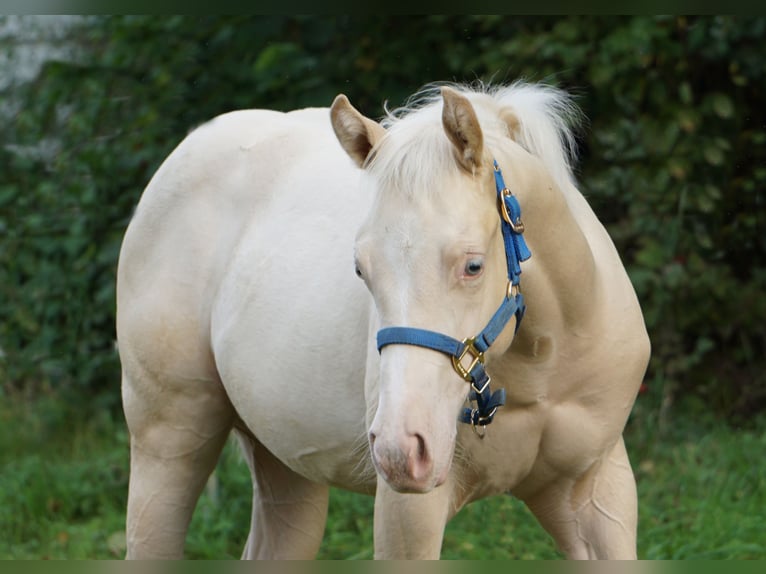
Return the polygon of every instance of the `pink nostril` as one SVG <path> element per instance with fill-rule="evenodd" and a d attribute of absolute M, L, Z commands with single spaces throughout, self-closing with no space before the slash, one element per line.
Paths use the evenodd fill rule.
<path fill-rule="evenodd" d="M 426 458 L 426 447 L 424 438 L 419 434 L 415 434 L 415 438 L 417 442 L 417 459 L 422 460 Z"/>
<path fill-rule="evenodd" d="M 416 480 L 424 478 L 431 474 L 432 466 L 430 456 L 424 438 L 419 434 L 415 434 L 413 438 L 415 443 L 408 457 L 409 475 Z"/>

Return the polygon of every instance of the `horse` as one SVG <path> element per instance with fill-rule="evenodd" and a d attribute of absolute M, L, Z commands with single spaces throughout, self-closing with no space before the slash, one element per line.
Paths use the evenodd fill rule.
<path fill-rule="evenodd" d="M 194 507 L 231 432 L 235 433 L 252 476 L 252 520 L 242 558 L 314 558 L 323 538 L 331 486 L 374 495 L 374 556 L 383 559 L 438 559 L 446 523 L 466 504 L 492 495 L 509 494 L 524 502 L 568 559 L 636 558 L 637 492 L 622 434 L 649 361 L 650 345 L 639 302 L 615 246 L 575 182 L 576 129 L 582 115 L 569 93 L 550 85 L 518 82 L 508 85 L 431 84 L 377 122 L 364 116 L 340 93 L 330 107 L 290 111 L 242 110 L 224 114 L 194 129 L 163 162 L 143 192 L 124 237 L 118 264 L 116 328 L 122 375 L 122 402 L 130 437 L 130 471 L 126 522 L 127 558 L 180 558 Z"/>

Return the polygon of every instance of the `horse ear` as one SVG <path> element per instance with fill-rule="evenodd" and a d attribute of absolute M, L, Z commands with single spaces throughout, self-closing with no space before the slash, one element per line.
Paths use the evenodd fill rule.
<path fill-rule="evenodd" d="M 343 148 L 359 167 L 363 167 L 371 151 L 385 134 L 385 129 L 379 124 L 365 117 L 353 107 L 345 95 L 339 94 L 335 99 L 330 110 L 331 122 L 336 135 Z"/>
<path fill-rule="evenodd" d="M 515 111 L 509 107 L 505 107 L 500 112 L 500 118 L 507 126 L 509 137 L 516 142 L 521 142 L 521 125 L 518 117 Z"/>
<path fill-rule="evenodd" d="M 448 137 L 456 149 L 458 160 L 462 167 L 472 173 L 481 163 L 483 151 L 483 134 L 473 107 L 468 99 L 452 88 L 442 87 L 441 91 L 443 99 L 442 124 Z"/>

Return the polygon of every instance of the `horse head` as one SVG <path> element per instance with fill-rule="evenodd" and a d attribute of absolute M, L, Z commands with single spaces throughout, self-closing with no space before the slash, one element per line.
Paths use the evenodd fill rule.
<path fill-rule="evenodd" d="M 365 192 L 376 194 L 370 214 L 358 232 L 355 249 L 356 274 L 364 281 L 373 298 L 380 329 L 407 325 L 406 330 L 458 342 L 479 332 L 492 321 L 501 301 L 511 301 L 510 273 L 496 186 L 497 178 L 486 136 L 472 102 L 458 91 L 444 86 L 436 97 L 402 119 L 392 118 L 385 127 L 362 115 L 340 94 L 330 110 L 333 127 L 342 147 L 363 171 Z M 368 373 L 368 393 L 373 392 L 378 405 L 369 429 L 369 441 L 375 469 L 396 491 L 427 492 L 447 480 L 455 447 L 457 420 L 472 388 L 469 372 L 476 364 L 479 351 L 435 352 L 436 345 L 407 340 L 402 344 L 381 344 L 379 336 L 380 372 Z M 485 351 L 488 359 L 509 349 L 519 317 L 512 308 L 507 320 L 493 337 L 492 348 Z M 518 126 L 512 111 L 495 114 L 489 141 L 498 146 L 497 130 L 507 138 Z"/>

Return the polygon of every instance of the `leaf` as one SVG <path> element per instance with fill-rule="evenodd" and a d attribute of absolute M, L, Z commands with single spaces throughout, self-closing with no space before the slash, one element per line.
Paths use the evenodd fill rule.
<path fill-rule="evenodd" d="M 652 239 L 647 239 L 644 247 L 636 254 L 636 261 L 647 268 L 654 269 L 659 269 L 667 260 L 667 251 L 666 246 Z"/>
<path fill-rule="evenodd" d="M 679 98 L 682 103 L 688 105 L 692 103 L 693 98 L 692 91 L 691 87 L 689 83 L 685 81 L 680 84 L 679 89 Z"/>
<path fill-rule="evenodd" d="M 712 95 L 712 106 L 715 113 L 722 119 L 730 119 L 734 114 L 734 105 L 731 99 L 728 95 L 721 93 L 717 93 Z"/>
<path fill-rule="evenodd" d="M 126 537 L 126 533 L 123 529 L 112 533 L 107 540 L 107 546 L 112 555 L 116 557 L 120 557 L 124 556 L 127 548 Z"/>
<path fill-rule="evenodd" d="M 722 151 L 718 146 L 714 145 L 707 145 L 703 151 L 703 155 L 706 161 L 710 164 L 714 166 L 721 166 L 724 162 L 724 155 Z"/>

